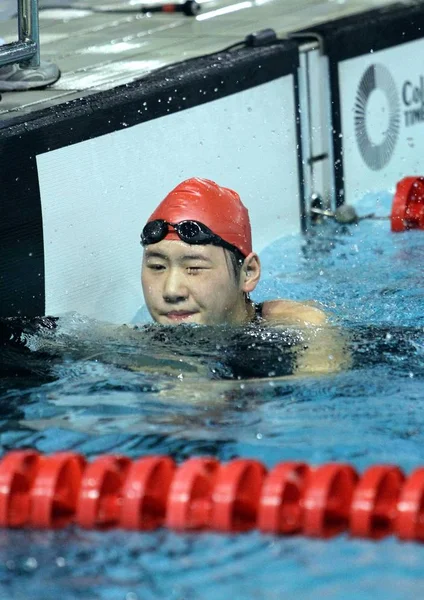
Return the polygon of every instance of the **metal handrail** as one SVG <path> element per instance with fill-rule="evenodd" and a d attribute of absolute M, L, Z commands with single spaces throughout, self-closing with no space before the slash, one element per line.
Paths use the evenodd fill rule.
<path fill-rule="evenodd" d="M 29 67 L 38 67 L 40 63 L 39 23 L 38 12 L 38 0 L 18 0 L 18 32 L 19 38 L 17 42 L 6 44 L 0 46 L 0 66 L 15 63 L 21 63 L 25 62 Z"/>

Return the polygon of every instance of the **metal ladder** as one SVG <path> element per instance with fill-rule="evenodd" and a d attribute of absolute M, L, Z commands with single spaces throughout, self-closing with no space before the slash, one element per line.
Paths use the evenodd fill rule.
<path fill-rule="evenodd" d="M 40 63 L 39 23 L 38 14 L 38 0 L 17 0 L 18 14 L 18 41 L 0 46 L 0 66 L 15 63 L 21 63 L 25 62 L 31 67 L 38 67 Z"/>

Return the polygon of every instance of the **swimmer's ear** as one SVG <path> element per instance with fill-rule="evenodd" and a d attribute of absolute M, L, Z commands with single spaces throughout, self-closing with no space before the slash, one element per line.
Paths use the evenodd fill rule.
<path fill-rule="evenodd" d="M 243 292 L 249 293 L 253 291 L 257 285 L 259 281 L 261 272 L 261 268 L 259 256 L 256 253 L 252 252 L 245 258 L 242 269 L 241 274 L 241 288 Z"/>

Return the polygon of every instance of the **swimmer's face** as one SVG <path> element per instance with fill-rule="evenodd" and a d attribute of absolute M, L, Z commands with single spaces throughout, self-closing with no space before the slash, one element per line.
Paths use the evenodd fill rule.
<path fill-rule="evenodd" d="M 223 248 L 211 245 L 190 245 L 181 241 L 165 239 L 158 243 L 146 246 L 142 266 L 142 284 L 145 301 L 153 319 L 160 324 L 194 323 L 207 325 L 243 322 L 246 318 L 246 305 L 243 292 L 250 291 L 255 287 L 246 286 L 245 279 L 241 274 L 240 281 L 236 280 L 229 260 Z"/>

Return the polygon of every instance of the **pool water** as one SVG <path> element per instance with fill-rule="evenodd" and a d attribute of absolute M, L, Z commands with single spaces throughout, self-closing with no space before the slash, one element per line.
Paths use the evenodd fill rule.
<path fill-rule="evenodd" d="M 255 296 L 257 300 L 279 297 L 317 300 L 347 332 L 354 361 L 350 368 L 334 375 L 283 378 L 291 335 L 268 339 L 247 329 L 237 342 L 232 331 L 183 328 L 176 333 L 159 327 L 111 328 L 78 315 L 65 315 L 54 332 L 27 334 L 27 349 L 8 353 L 1 389 L 3 407 L 0 428 L 2 450 L 32 447 L 44 452 L 71 449 L 92 457 L 102 453 L 118 452 L 134 457 L 150 454 L 169 454 L 179 461 L 194 455 L 211 455 L 225 461 L 237 456 L 257 458 L 270 467 L 280 461 L 300 458 L 314 465 L 334 460 L 348 461 L 360 470 L 372 464 L 395 463 L 408 471 L 424 463 L 424 258 L 424 231 L 391 234 L 388 221 L 378 220 L 345 227 L 328 222 L 316 227 L 306 238 L 296 235 L 279 239 L 261 254 L 265 275 Z M 262 535 L 255 531 L 243 535 L 179 534 L 164 530 L 148 533 L 113 531 L 99 532 L 70 528 L 60 531 L 1 531 L 0 536 L 0 598 L 134 600 L 165 599 L 281 599 L 293 594 L 302 599 L 328 598 L 397 600 L 421 597 L 424 545 L 400 542 L 391 537 L 379 542 L 353 540 L 343 535 L 328 541 Z M 242 351 L 245 361 L 257 360 L 263 370 L 240 379 L 235 366 L 222 360 L 229 348 Z M 362 215 L 375 210 L 382 215 L 390 213 L 390 194 L 365 197 L 357 209 Z"/>

